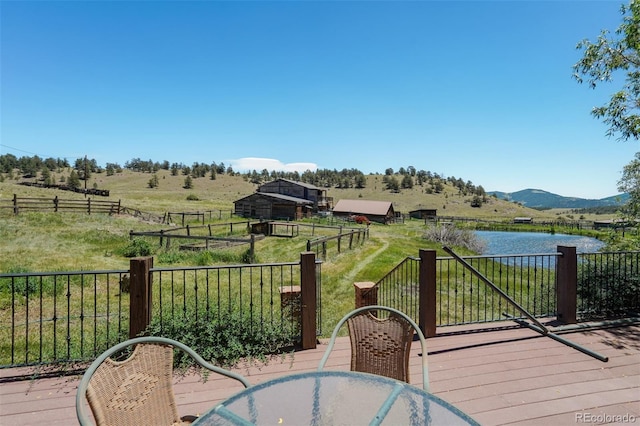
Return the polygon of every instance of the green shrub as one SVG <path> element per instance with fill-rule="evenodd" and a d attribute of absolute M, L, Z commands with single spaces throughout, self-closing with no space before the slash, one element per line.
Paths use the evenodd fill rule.
<path fill-rule="evenodd" d="M 288 321 L 283 321 L 287 324 L 273 324 L 263 321 L 248 311 L 241 311 L 238 307 L 234 307 L 229 310 L 219 311 L 211 310 L 207 313 L 206 308 L 199 308 L 197 316 L 192 310 L 188 310 L 189 315 L 181 315 L 177 318 L 173 317 L 161 319 L 156 316 L 146 332 L 151 335 L 165 337 L 180 341 L 192 348 L 206 360 L 214 364 L 229 367 L 234 365 L 242 359 L 258 359 L 266 362 L 269 355 L 274 355 L 291 347 L 295 342 L 295 332 Z M 191 359 L 183 354 L 178 354 L 175 360 L 176 367 L 183 371 L 193 366 Z"/>
<path fill-rule="evenodd" d="M 633 254 L 614 258 L 606 262 L 587 262 L 581 265 L 579 274 L 582 278 L 578 285 L 577 293 L 583 316 L 602 317 L 619 316 L 638 309 L 640 300 L 640 276 L 636 273 L 624 273 L 624 271 L 633 271 Z"/>
<path fill-rule="evenodd" d="M 249 250 L 241 253 L 236 253 L 229 251 L 222 250 L 182 251 L 172 250 L 157 254 L 157 260 L 158 264 L 163 264 L 167 265 L 174 264 L 184 264 L 202 266 L 217 264 L 228 264 L 251 263 L 246 259 L 249 259 Z"/>
<path fill-rule="evenodd" d="M 198 196 L 194 194 L 190 194 L 185 198 L 189 201 L 198 201 L 200 200 Z"/>
<path fill-rule="evenodd" d="M 143 256 L 148 256 L 152 255 L 152 249 L 150 244 L 146 240 L 137 238 L 132 240 L 122 251 L 122 255 L 129 258 Z"/>

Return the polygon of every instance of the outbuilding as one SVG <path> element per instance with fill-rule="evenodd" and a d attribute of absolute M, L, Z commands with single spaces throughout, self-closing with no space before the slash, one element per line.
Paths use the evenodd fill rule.
<path fill-rule="evenodd" d="M 310 216 L 313 208 L 313 201 L 303 199 L 275 193 L 270 193 L 256 192 L 234 202 L 234 214 L 238 216 L 274 220 L 295 220 Z"/>
<path fill-rule="evenodd" d="M 418 209 L 410 211 L 409 214 L 411 218 L 427 220 L 436 220 L 437 218 L 437 209 L 431 209 L 421 208 L 423 209 Z"/>
<path fill-rule="evenodd" d="M 338 217 L 365 216 L 371 221 L 386 224 L 395 221 L 395 211 L 391 202 L 385 201 L 361 200 L 356 200 L 342 199 L 337 202 L 333 209 L 333 216 Z"/>
<path fill-rule="evenodd" d="M 533 218 L 529 217 L 517 217 L 515 218 L 514 219 L 514 224 L 529 224 L 533 223 Z"/>

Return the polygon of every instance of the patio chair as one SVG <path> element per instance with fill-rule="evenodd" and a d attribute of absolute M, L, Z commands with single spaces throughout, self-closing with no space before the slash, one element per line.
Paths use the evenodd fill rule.
<path fill-rule="evenodd" d="M 365 372 L 389 377 L 409 383 L 409 361 L 411 345 L 415 331 L 420 341 L 422 352 L 421 356 L 422 360 L 423 388 L 428 392 L 429 386 L 426 339 L 419 327 L 414 321 L 401 311 L 385 306 L 374 305 L 355 309 L 343 317 L 338 323 L 334 329 L 326 350 L 318 366 L 318 371 L 323 369 L 335 343 L 336 338 L 341 327 L 347 322 L 348 326 L 351 345 L 351 371 Z M 375 317 L 372 312 L 388 311 L 388 316 L 384 318 Z"/>
<path fill-rule="evenodd" d="M 99 356 L 89 367 L 84 374 L 78 387 L 76 395 L 76 414 L 81 425 L 88 425 L 92 424 L 85 406 L 85 396 L 89 404 L 97 425 L 172 425 L 187 424 L 194 420 L 194 416 L 179 417 L 176 406 L 172 385 L 174 347 L 186 352 L 198 364 L 206 369 L 240 381 L 246 389 L 250 384 L 244 377 L 238 374 L 210 364 L 189 347 L 175 340 L 159 337 L 138 337 L 123 342 L 110 348 Z M 134 345 L 133 353 L 126 359 L 118 362 L 111 357 Z"/>

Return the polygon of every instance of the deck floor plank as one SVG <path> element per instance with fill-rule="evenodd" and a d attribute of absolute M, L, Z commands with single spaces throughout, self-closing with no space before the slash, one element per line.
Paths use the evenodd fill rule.
<path fill-rule="evenodd" d="M 640 423 L 640 324 L 630 324 L 614 328 L 585 329 L 561 334 L 564 338 L 609 357 L 606 363 L 529 329 L 501 323 L 495 326 L 470 325 L 438 329 L 439 335 L 428 340 L 429 379 L 432 393 L 455 405 L 486 426 L 511 425 L 527 426 L 538 425 L 573 425 L 581 423 L 593 423 L 593 416 L 600 416 L 608 424 L 623 424 L 626 415 L 627 422 Z M 80 376 L 70 376 L 5 382 L 0 387 L 0 425 L 33 426 L 77 425 L 75 414 L 75 392 Z M 174 390 L 180 414 L 200 414 L 240 390 L 241 386 L 233 380 L 211 375 L 205 383 L 195 373 L 176 377 Z M 252 384 L 289 374 L 315 370 L 326 348 L 326 339 L 322 339 L 316 349 L 296 352 L 272 358 L 266 365 L 258 362 L 240 364 L 233 370 L 246 376 Z M 325 369 L 348 370 L 350 361 L 350 345 L 347 337 L 338 338 Z M 421 387 L 421 352 L 418 342 L 414 342 L 411 355 L 411 382 Z M 29 369 L 0 369 L 0 379 L 18 374 Z"/>

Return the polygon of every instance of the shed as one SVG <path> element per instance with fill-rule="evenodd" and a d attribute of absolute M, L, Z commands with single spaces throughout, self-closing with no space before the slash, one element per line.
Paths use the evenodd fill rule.
<path fill-rule="evenodd" d="M 514 219 L 514 224 L 528 224 L 533 223 L 533 218 L 529 217 L 517 217 L 515 218 Z"/>
<path fill-rule="evenodd" d="M 436 220 L 437 216 L 437 209 L 431 209 L 421 208 L 423 209 L 418 209 L 410 211 L 409 214 L 411 218 L 429 220 Z"/>
<path fill-rule="evenodd" d="M 238 216 L 254 218 L 271 219 L 278 219 L 297 220 L 310 215 L 313 205 L 312 201 L 280 194 L 257 192 L 234 202 L 234 214 Z"/>
<path fill-rule="evenodd" d="M 392 203 L 387 201 L 355 200 L 342 199 L 338 201 L 333 209 L 333 216 L 346 217 L 354 215 L 361 215 L 365 216 L 371 221 L 386 224 L 394 221 L 395 213 Z"/>

